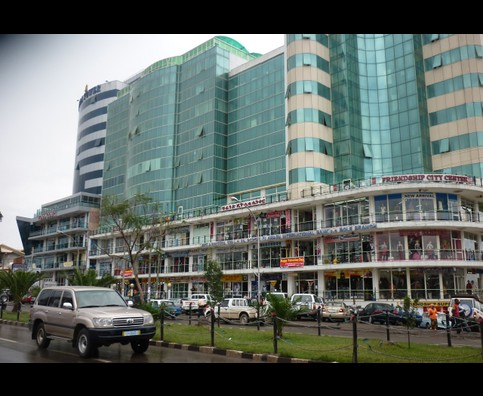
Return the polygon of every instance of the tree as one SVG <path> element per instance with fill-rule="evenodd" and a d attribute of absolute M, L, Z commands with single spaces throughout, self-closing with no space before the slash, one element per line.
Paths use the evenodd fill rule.
<path fill-rule="evenodd" d="M 272 295 L 269 292 L 267 295 L 267 303 L 264 307 L 264 314 L 267 318 L 271 318 L 274 313 L 277 319 L 277 336 L 281 338 L 283 337 L 283 332 L 284 326 L 287 321 L 292 321 L 296 319 L 298 314 L 300 314 L 300 309 L 291 302 L 289 298 Z"/>
<path fill-rule="evenodd" d="M 83 271 L 75 267 L 73 274 L 70 274 L 67 278 L 70 285 L 83 285 L 88 286 L 109 287 L 117 281 L 115 277 L 110 274 L 105 273 L 101 278 L 97 278 L 97 272 L 93 269 L 89 269 L 83 272 Z"/>
<path fill-rule="evenodd" d="M 410 297 L 406 295 L 403 300 L 403 316 L 405 319 L 407 328 L 414 328 L 416 325 L 416 308 L 419 302 L 419 299 L 410 300 L 412 299 Z"/>
<path fill-rule="evenodd" d="M 208 259 L 206 266 L 205 276 L 208 289 L 208 293 L 212 296 L 213 301 L 210 301 L 210 306 L 215 307 L 217 303 L 223 301 L 223 284 L 222 279 L 223 273 L 220 265 L 216 260 Z"/>
<path fill-rule="evenodd" d="M 144 254 L 150 254 L 154 251 L 158 256 L 162 254 L 161 244 L 161 240 L 166 233 L 167 228 L 169 224 L 170 217 L 166 220 L 159 212 L 159 204 L 143 194 L 137 194 L 133 198 L 121 201 L 118 196 L 103 196 L 101 204 L 101 218 L 102 226 L 113 226 L 111 236 L 114 235 L 122 240 L 124 245 L 124 251 L 121 255 L 108 252 L 102 252 L 110 257 L 125 259 L 128 263 L 128 267 L 132 270 L 141 305 L 145 302 L 144 293 L 139 280 L 139 264 Z"/>
<path fill-rule="evenodd" d="M 9 289 L 14 303 L 12 312 L 20 311 L 22 298 L 34 284 L 43 278 L 44 274 L 30 271 L 24 271 L 20 270 L 16 271 L 4 270 L 6 271 L 0 271 L 0 289 Z"/>

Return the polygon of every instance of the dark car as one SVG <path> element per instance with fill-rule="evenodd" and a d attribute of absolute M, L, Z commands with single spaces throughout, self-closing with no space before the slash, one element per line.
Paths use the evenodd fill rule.
<path fill-rule="evenodd" d="M 419 312 L 415 311 L 405 311 L 401 309 L 398 312 L 398 314 L 401 318 L 401 323 L 404 325 L 409 325 L 409 327 L 420 327 L 423 318 L 421 314 Z"/>
<path fill-rule="evenodd" d="M 389 320 L 389 324 L 394 325 L 399 324 L 403 324 L 404 320 L 397 309 L 392 305 L 388 303 L 373 302 L 367 304 L 364 308 L 359 311 L 358 315 L 359 321 L 366 321 L 370 323 L 376 323 L 385 324 L 387 319 Z"/>
<path fill-rule="evenodd" d="M 168 299 L 150 299 L 150 304 L 152 307 L 161 309 L 161 307 L 163 307 L 165 311 L 164 311 L 166 315 L 165 316 L 170 318 L 174 318 L 182 313 L 181 308 L 180 306 L 174 305 L 176 304 L 172 301 Z"/>

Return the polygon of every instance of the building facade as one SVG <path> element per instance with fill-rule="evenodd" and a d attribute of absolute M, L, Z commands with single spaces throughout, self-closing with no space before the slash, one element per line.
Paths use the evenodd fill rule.
<path fill-rule="evenodd" d="M 99 227 L 100 195 L 85 193 L 79 193 L 43 205 L 32 218 L 17 216 L 17 221 L 25 251 L 25 266 L 30 270 L 44 272 L 43 284 L 56 284 L 63 285 L 75 269 L 84 270 L 91 267 L 88 263 L 88 235 Z"/>
<path fill-rule="evenodd" d="M 249 53 L 242 45 L 226 37 L 216 37 L 181 56 L 158 61 L 130 80 L 108 107 L 102 193 L 128 199 L 142 192 L 161 204 L 161 227 L 166 227 L 166 234 L 160 242 L 163 253 L 145 252 L 141 265 L 144 289 L 179 297 L 204 289 L 204 264 L 211 258 L 222 264 L 226 293 L 238 290 L 240 295 L 256 296 L 258 286 L 264 291 L 309 292 L 340 299 L 401 299 L 406 295 L 424 300 L 444 299 L 464 289 L 468 279 L 479 289 L 483 286 L 479 275 L 483 271 L 481 214 L 482 208 L 483 118 L 482 114 L 483 56 L 482 35 L 440 34 L 287 34 L 284 46 L 263 55 Z M 110 271 L 126 283 L 131 275 L 125 261 L 114 260 L 108 253 L 123 253 L 115 234 L 103 228 L 91 234 L 91 263 L 100 272 Z"/>
<path fill-rule="evenodd" d="M 107 105 L 116 99 L 118 91 L 125 87 L 126 83 L 118 81 L 106 82 L 91 88 L 85 87 L 85 92 L 79 100 L 78 110 L 79 116 L 73 188 L 73 194 L 84 192 L 95 194 L 101 194 L 102 188 L 107 117 Z"/>

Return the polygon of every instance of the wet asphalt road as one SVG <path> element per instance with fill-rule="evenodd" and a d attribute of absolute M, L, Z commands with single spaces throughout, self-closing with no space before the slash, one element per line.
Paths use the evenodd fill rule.
<path fill-rule="evenodd" d="M 144 354 L 134 354 L 129 345 L 114 344 L 108 347 L 100 347 L 98 357 L 88 359 L 84 359 L 78 356 L 75 349 L 67 342 L 54 339 L 46 350 L 38 350 L 35 340 L 31 339 L 29 331 L 27 327 L 4 324 L 0 324 L 0 363 L 266 363 L 234 357 L 221 356 L 215 354 L 161 347 L 151 345 Z"/>

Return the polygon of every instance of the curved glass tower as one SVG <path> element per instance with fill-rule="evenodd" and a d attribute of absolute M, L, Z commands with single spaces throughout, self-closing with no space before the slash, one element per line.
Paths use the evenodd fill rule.
<path fill-rule="evenodd" d="M 73 188 L 73 194 L 80 192 L 86 192 L 96 194 L 100 194 L 102 190 L 107 115 L 107 105 L 116 99 L 118 91 L 123 88 L 126 84 L 119 81 L 114 81 L 101 84 L 89 89 L 86 86 L 84 95 L 79 99 L 79 117 Z"/>

